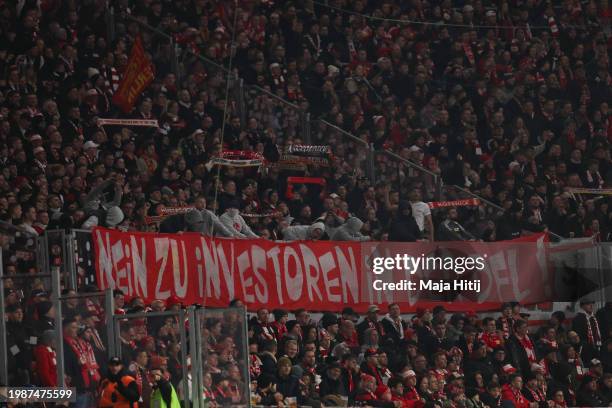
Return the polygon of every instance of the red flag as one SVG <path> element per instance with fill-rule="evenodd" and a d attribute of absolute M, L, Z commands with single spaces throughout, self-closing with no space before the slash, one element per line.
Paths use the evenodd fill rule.
<path fill-rule="evenodd" d="M 132 109 L 138 97 L 148 86 L 155 79 L 154 67 L 150 60 L 146 56 L 142 43 L 142 39 L 139 35 L 135 40 L 134 44 L 132 48 L 129 60 L 122 77 L 119 86 L 112 99 L 115 104 L 120 107 L 124 113 L 129 113 Z"/>

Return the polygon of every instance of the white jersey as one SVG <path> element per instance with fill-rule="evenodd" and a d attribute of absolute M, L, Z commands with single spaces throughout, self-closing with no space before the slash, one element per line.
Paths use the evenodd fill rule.
<path fill-rule="evenodd" d="M 431 211 L 427 203 L 420 201 L 418 202 L 411 202 L 412 214 L 421 232 L 425 231 L 425 220 L 426 216 L 431 215 Z"/>

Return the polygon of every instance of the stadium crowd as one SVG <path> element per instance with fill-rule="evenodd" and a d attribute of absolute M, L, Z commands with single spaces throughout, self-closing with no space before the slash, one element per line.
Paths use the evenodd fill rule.
<path fill-rule="evenodd" d="M 529 323 L 530 314 L 517 303 L 504 303 L 499 312 L 475 313 L 449 313 L 442 305 L 429 309 L 417 307 L 416 314 L 405 314 L 396 303 L 383 310 L 373 304 L 361 316 L 348 306 L 339 314 L 327 312 L 314 315 L 303 309 L 293 311 L 260 309 L 249 319 L 246 333 L 240 300 L 232 301 L 231 308 L 209 311 L 201 327 L 202 349 L 196 350 L 181 342 L 181 325 L 187 330 L 199 330 L 181 321 L 177 313 L 183 306 L 176 297 L 145 304 L 140 297 L 129 298 L 115 289 L 116 314 L 120 314 L 119 337 L 122 358 L 108 355 L 105 329 L 107 314 L 94 296 L 70 299 L 74 292 L 66 291 L 62 314 L 64 363 L 67 384 L 77 390 L 76 407 L 148 407 L 162 399 L 167 407 L 178 408 L 181 401 L 194 398 L 190 363 L 196 361 L 194 353 L 202 353 L 202 397 L 211 407 L 244 406 L 249 398 L 252 405 L 280 407 L 311 406 L 367 406 L 397 408 L 416 407 L 508 407 L 525 408 L 602 407 L 612 405 L 612 302 L 595 311 L 593 302 L 583 301 L 571 319 L 558 309 L 537 326 Z M 6 299 L 9 385 L 57 386 L 54 321 L 56 311 L 45 292 L 37 291 L 25 303 L 12 293 Z M 164 311 L 175 312 L 169 315 L 145 315 Z M 185 391 L 184 372 L 189 390 Z"/>
<path fill-rule="evenodd" d="M 234 29 L 234 1 L 112 1 L 114 38 L 108 38 L 105 2 L 85 1 L 3 2 L 1 6 L 0 77 L 0 217 L 35 234 L 48 228 L 105 226 L 141 230 L 156 230 L 149 217 L 164 215 L 163 207 L 196 206 L 216 234 L 284 239 L 286 227 L 317 225 L 319 239 L 433 240 L 482 239 L 487 241 L 514 238 L 525 232 L 548 230 L 563 237 L 595 236 L 599 240 L 610 240 L 609 182 L 610 178 L 610 8 L 607 2 L 485 1 L 440 2 L 338 1 L 326 5 L 314 2 L 239 1 Z M 139 34 L 155 67 L 155 79 L 127 115 L 111 102 L 134 40 Z M 446 186 L 460 186 L 503 208 L 503 214 L 487 204 L 431 213 L 423 201 L 443 201 L 460 197 L 451 187 L 438 191 L 434 177 L 387 155 L 375 154 L 374 177 L 366 177 L 365 148 L 325 123 L 331 123 L 370 143 L 376 151 L 390 150 L 438 175 Z M 206 60 L 227 66 L 233 49 L 232 68 L 246 84 L 242 98 L 226 91 L 226 74 Z M 157 119 L 159 128 L 98 126 L 99 118 Z M 263 89 L 311 113 L 311 145 L 307 145 L 296 109 L 257 89 Z M 145 27 L 142 22 L 172 36 L 180 61 L 176 69 L 170 41 Z M 288 176 L 309 176 L 319 183 L 287 185 Z M 602 195 L 572 193 L 576 187 L 603 189 Z M 214 161 L 223 152 L 234 152 L 219 170 Z M 288 163 L 285 156 L 289 145 L 297 149 L 291 157 L 299 163 Z M 307 232 L 294 230 L 288 237 L 313 237 Z M 174 221 L 168 230 L 186 227 L 184 220 Z M 262 166 L 239 167 L 251 158 Z M 224 214 L 229 231 L 215 221 Z M 341 225 L 346 230 L 334 237 Z"/>
<path fill-rule="evenodd" d="M 340 0 L 330 1 L 112 0 L 0 1 L 0 220 L 36 235 L 55 228 L 90 228 L 96 225 L 132 230 L 173 232 L 190 230 L 223 236 L 281 239 L 382 240 L 505 240 L 545 229 L 563 237 L 591 237 L 604 242 L 612 239 L 610 143 L 612 139 L 610 55 L 612 10 L 607 1 L 482 0 L 406 1 Z M 606 406 L 611 399 L 610 305 L 592 318 L 589 304 L 570 322 L 557 312 L 538 333 L 528 334 L 519 311 L 506 308 L 498 321 L 474 314 L 446 316 L 444 310 L 422 311 L 406 322 L 395 306 L 380 313 L 374 305 L 361 321 L 350 309 L 340 316 L 328 313 L 312 322 L 307 311 L 285 312 L 260 310 L 249 326 L 250 374 L 259 404 L 411 406 L 518 406 Z M 78 407 L 90 406 L 100 384 L 121 383 L 122 372 L 136 379 L 137 400 L 145 406 L 157 389 L 166 404 L 172 406 L 172 389 L 181 395 L 177 320 L 123 328 L 124 361 L 109 360 L 104 342 L 105 315 L 100 304 L 91 298 L 65 303 L 75 311 L 63 323 L 68 382 L 79 390 Z M 54 309 L 48 299 L 49 286 L 8 279 L 4 281 L 11 384 L 55 385 L 53 347 Z M 210 320 L 205 396 L 219 406 L 245 402 L 244 381 L 235 361 L 248 358 L 230 342 L 236 321 Z M 136 36 L 140 35 L 155 68 L 155 79 L 128 115 L 121 112 L 112 102 Z M 375 155 L 374 178 L 366 172 L 366 149 L 325 122 L 348 131 L 378 151 L 388 150 L 437 174 L 447 186 L 460 186 L 504 209 L 501 214 L 488 204 L 431 211 L 426 202 L 465 198 L 452 189 L 438 190 L 434 177 L 387 155 Z M 181 308 L 175 299 L 148 304 L 116 294 L 118 308 L 132 312 Z M 232 54 L 232 69 L 245 81 L 244 95 L 226 94 L 226 74 L 210 61 L 227 67 Z M 157 119 L 158 128 L 98 126 L 100 118 Z M 279 97 L 312 114 L 310 141 L 306 140 L 298 111 Z M 28 271 L 24 262 L 3 260 L 5 276 Z M 195 207 L 191 212 L 163 217 L 167 207 Z M 134 386 L 117 386 L 118 393 L 134 400 Z M 308 177 L 316 183 L 287 183 L 290 176 Z M 143 23 L 172 36 L 172 42 L 144 27 Z M 571 192 L 580 187 L 594 190 L 589 195 Z M 289 150 L 299 166 L 284 160 Z M 113 8 L 111 31 L 106 6 Z M 175 44 L 181 60 L 172 63 Z M 225 159 L 219 172 L 214 159 Z M 241 167 L 248 160 L 258 166 Z"/>

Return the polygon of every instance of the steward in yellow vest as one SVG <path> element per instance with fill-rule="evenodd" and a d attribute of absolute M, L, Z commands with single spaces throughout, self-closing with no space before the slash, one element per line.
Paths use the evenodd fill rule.
<path fill-rule="evenodd" d="M 151 408 L 181 408 L 180 401 L 176 392 L 172 384 L 163 377 L 161 369 L 153 369 L 150 373 L 154 381 L 153 388 L 154 390 L 151 396 L 150 402 L 151 404 Z"/>

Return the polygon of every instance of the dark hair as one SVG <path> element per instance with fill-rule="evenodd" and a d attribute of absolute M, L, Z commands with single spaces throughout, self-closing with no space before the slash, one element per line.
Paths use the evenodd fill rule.
<path fill-rule="evenodd" d="M 389 378 L 388 384 L 387 384 L 389 388 L 394 388 L 399 384 L 403 384 L 402 379 L 398 377 L 394 377 L 390 379 Z"/>
<path fill-rule="evenodd" d="M 266 340 L 263 344 L 263 350 L 271 352 L 277 349 L 277 342 L 274 340 Z"/>

